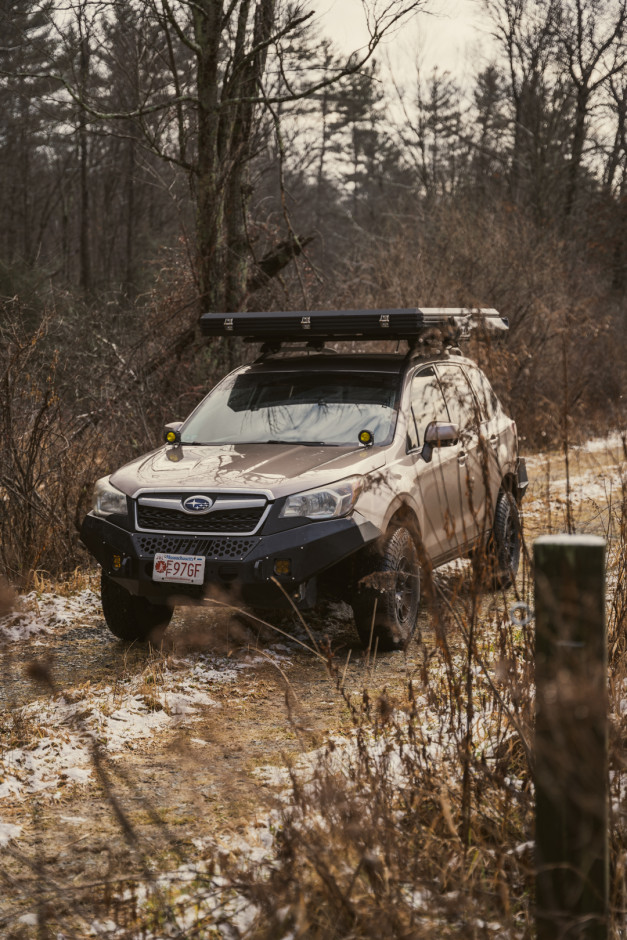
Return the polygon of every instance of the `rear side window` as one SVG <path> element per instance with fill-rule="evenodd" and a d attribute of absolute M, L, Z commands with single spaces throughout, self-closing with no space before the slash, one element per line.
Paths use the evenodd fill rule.
<path fill-rule="evenodd" d="M 487 378 L 479 368 L 475 367 L 467 367 L 467 371 L 469 379 L 479 402 L 482 412 L 488 420 L 495 416 L 500 407 L 498 399 Z"/>
<path fill-rule="evenodd" d="M 419 447 L 424 438 L 426 426 L 433 421 L 447 422 L 450 420 L 440 385 L 434 367 L 428 367 L 413 377 L 411 387 L 411 414 L 408 423 L 408 446 L 410 450 Z"/>
<path fill-rule="evenodd" d="M 437 370 L 450 416 L 450 420 L 462 429 L 477 428 L 481 422 L 481 416 L 477 400 L 466 375 L 460 365 L 438 364 Z"/>

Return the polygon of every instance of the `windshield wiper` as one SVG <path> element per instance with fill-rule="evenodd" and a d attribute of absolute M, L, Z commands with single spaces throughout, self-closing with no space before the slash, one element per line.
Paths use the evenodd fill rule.
<path fill-rule="evenodd" d="M 289 444 L 299 446 L 322 446 L 326 443 L 322 441 L 301 441 L 274 439 L 269 439 L 264 442 L 270 444 Z"/>
<path fill-rule="evenodd" d="M 325 446 L 325 442 L 321 441 L 300 441 L 276 439 L 269 439 L 265 441 L 254 441 L 250 442 L 242 441 L 219 441 L 215 442 L 197 441 L 180 441 L 180 445 L 185 446 L 221 446 L 227 444 L 231 446 L 238 446 L 255 443 L 258 444 L 264 443 L 275 444 L 287 444 L 297 446 Z"/>

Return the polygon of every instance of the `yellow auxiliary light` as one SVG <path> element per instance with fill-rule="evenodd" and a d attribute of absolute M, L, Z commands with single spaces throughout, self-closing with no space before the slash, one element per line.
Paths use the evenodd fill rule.
<path fill-rule="evenodd" d="M 180 443 L 180 426 L 181 422 L 173 422 L 169 424 L 166 424 L 164 430 L 164 439 L 166 443 L 171 445 Z"/>
<path fill-rule="evenodd" d="M 287 576 L 291 574 L 291 559 L 276 559 L 274 563 L 274 570 L 275 574 Z"/>
<path fill-rule="evenodd" d="M 359 434 L 358 438 L 360 443 L 366 446 L 372 445 L 374 442 L 374 437 L 373 433 L 368 430 L 362 430 Z"/>

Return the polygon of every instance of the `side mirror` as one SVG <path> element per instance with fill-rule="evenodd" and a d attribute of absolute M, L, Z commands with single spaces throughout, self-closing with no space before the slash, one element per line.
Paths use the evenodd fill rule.
<path fill-rule="evenodd" d="M 165 425 L 164 430 L 164 438 L 166 443 L 171 444 L 176 444 L 180 443 L 180 429 L 183 423 L 184 422 L 179 421 L 171 422 Z"/>
<path fill-rule="evenodd" d="M 433 421 L 427 427 L 425 433 L 422 454 L 423 458 L 428 462 L 431 460 L 433 448 L 443 446 L 454 444 L 459 440 L 459 428 L 457 424 Z"/>

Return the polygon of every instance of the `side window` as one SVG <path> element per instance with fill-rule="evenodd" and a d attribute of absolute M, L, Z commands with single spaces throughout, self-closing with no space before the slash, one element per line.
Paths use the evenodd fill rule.
<path fill-rule="evenodd" d="M 437 369 L 440 380 L 450 415 L 450 420 L 459 426 L 460 430 L 478 427 L 481 417 L 475 395 L 463 370 L 460 365 L 438 364 Z"/>
<path fill-rule="evenodd" d="M 409 444 L 410 448 L 418 447 L 424 439 L 425 430 L 428 424 L 433 421 L 448 422 L 450 419 L 434 367 L 426 367 L 414 376 L 412 380 L 410 397 L 411 411 L 409 423 L 411 428 L 412 420 L 414 426 L 409 435 Z"/>
<path fill-rule="evenodd" d="M 487 378 L 479 368 L 473 367 L 468 367 L 467 370 L 469 379 L 479 402 L 481 410 L 487 420 L 490 420 L 499 411 L 499 401 L 490 384 Z"/>

